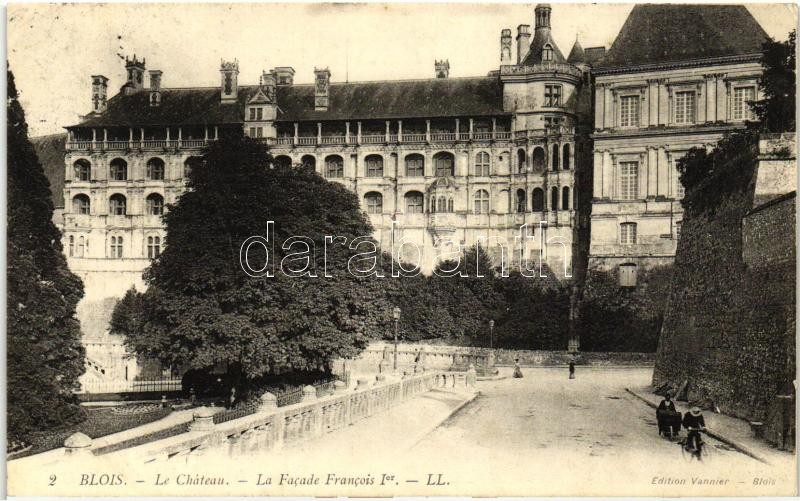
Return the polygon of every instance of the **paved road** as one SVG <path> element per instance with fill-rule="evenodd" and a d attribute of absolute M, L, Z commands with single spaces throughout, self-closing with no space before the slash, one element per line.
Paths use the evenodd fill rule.
<path fill-rule="evenodd" d="M 480 383 L 481 396 L 427 437 L 411 453 L 420 459 L 440 456 L 442 469 L 456 475 L 450 485 L 461 485 L 468 494 L 578 494 L 615 495 L 760 494 L 786 491 L 786 483 L 793 480 L 793 473 L 769 468 L 711 439 L 706 439 L 712 447 L 710 457 L 703 463 L 684 461 L 679 445 L 658 437 L 653 410 L 625 392 L 623 388 L 645 385 L 652 375 L 649 369 L 579 369 L 575 380 L 568 380 L 566 369 L 526 369 L 523 378 Z M 775 485 L 753 486 L 754 478 L 776 479 Z"/>

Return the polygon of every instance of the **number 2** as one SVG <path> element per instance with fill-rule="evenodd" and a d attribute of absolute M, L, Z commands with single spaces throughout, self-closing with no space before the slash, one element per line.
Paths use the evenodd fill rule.
<path fill-rule="evenodd" d="M 56 481 L 56 475 L 52 474 L 54 475 L 50 475 L 49 479 L 50 481 L 49 486 L 54 486 Z"/>

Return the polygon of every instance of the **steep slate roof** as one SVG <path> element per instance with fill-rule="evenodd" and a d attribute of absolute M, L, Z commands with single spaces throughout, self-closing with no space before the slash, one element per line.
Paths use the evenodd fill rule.
<path fill-rule="evenodd" d="M 65 149 L 66 133 L 29 138 L 32 144 L 39 160 L 43 168 L 45 176 L 49 180 L 53 203 L 56 208 L 64 208 L 64 202 L 63 194 L 65 174 Z"/>
<path fill-rule="evenodd" d="M 576 63 L 583 63 L 587 62 L 586 57 L 584 50 L 579 42 L 576 37 L 576 40 L 571 50 L 567 59 L 567 62 L 575 64 Z"/>
<path fill-rule="evenodd" d="M 314 84 L 283 86 L 277 87 L 278 113 L 277 121 L 398 119 L 407 118 L 503 115 L 502 87 L 497 77 L 473 77 L 375 82 L 331 83 L 329 94 L 329 107 L 327 111 L 314 111 Z M 149 106 L 149 91 L 145 89 L 131 95 L 118 94 L 109 100 L 106 112 L 87 116 L 78 126 L 137 126 L 225 124 L 243 122 L 245 104 L 258 90 L 258 86 L 239 86 L 237 103 L 221 104 L 219 88 L 162 89 L 161 105 L 156 107 Z"/>
<path fill-rule="evenodd" d="M 632 66 L 759 53 L 762 45 L 768 37 L 766 33 L 745 7 L 740 5 L 644 4 L 637 4 L 633 9 L 607 54 L 599 63 L 598 67 L 607 68 L 623 66 Z"/>
<path fill-rule="evenodd" d="M 314 85 L 298 85 L 278 87 L 279 121 L 379 119 L 439 117 L 481 116 L 509 114 L 503 111 L 502 87 L 497 77 L 472 77 L 376 82 L 330 83 L 329 111 L 314 111 Z"/>
<path fill-rule="evenodd" d="M 118 94 L 109 99 L 106 112 L 99 114 L 90 114 L 78 125 L 83 126 L 150 126 L 191 124 L 196 125 L 238 123 L 243 120 L 244 105 L 249 96 L 248 87 L 240 87 L 237 102 L 223 105 L 220 100 L 220 89 L 216 87 L 205 88 L 161 89 L 161 102 L 159 106 L 151 107 L 149 103 L 149 90 L 145 89 L 130 95 Z"/>
<path fill-rule="evenodd" d="M 524 65 L 534 65 L 542 62 L 542 54 L 544 45 L 549 43 L 553 50 L 553 62 L 563 63 L 567 61 L 565 59 L 552 37 L 550 27 L 547 28 L 539 28 L 535 30 L 533 41 L 532 41 L 528 52 L 523 62 Z"/>

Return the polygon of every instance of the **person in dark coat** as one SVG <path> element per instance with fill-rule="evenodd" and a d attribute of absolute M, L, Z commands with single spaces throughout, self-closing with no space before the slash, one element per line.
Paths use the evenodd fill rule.
<path fill-rule="evenodd" d="M 513 375 L 514 378 L 522 378 L 523 376 L 519 363 L 519 359 L 515 359 Z"/>
<path fill-rule="evenodd" d="M 668 392 L 657 408 L 656 414 L 658 425 L 659 434 L 671 438 L 678 435 L 681 425 L 681 414 L 676 410 L 674 402 L 671 399 L 671 394 Z"/>
<path fill-rule="evenodd" d="M 688 433 L 687 437 L 686 446 L 686 450 L 698 450 L 701 442 L 700 431 L 705 429 L 705 424 L 703 415 L 699 407 L 696 406 L 691 408 L 689 412 L 685 413 L 683 419 L 683 427 L 687 429 Z"/>
<path fill-rule="evenodd" d="M 573 361 L 570 361 L 569 366 L 569 379 L 574 379 L 575 377 L 575 365 Z"/>

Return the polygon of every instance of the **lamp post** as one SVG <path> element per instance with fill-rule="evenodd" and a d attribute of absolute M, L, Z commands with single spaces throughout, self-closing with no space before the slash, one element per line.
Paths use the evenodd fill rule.
<path fill-rule="evenodd" d="M 393 310 L 393 315 L 395 327 L 394 332 L 394 355 L 393 368 L 396 372 L 397 368 L 398 342 L 398 326 L 401 313 L 401 309 L 396 306 Z"/>
<path fill-rule="evenodd" d="M 490 349 L 493 349 L 493 328 L 495 323 L 493 319 L 492 318 L 489 322 L 490 334 Z"/>

